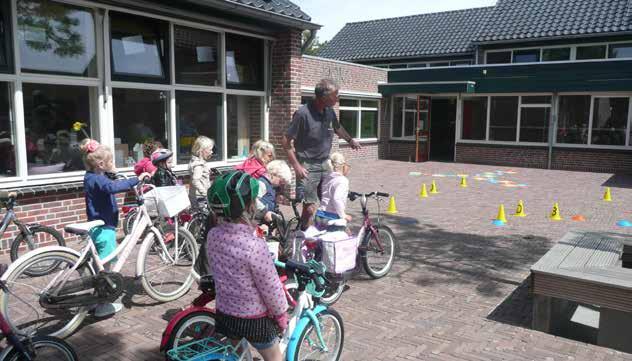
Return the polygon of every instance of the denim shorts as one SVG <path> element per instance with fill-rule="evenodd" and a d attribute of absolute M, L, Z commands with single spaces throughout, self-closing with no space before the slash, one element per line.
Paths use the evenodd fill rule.
<path fill-rule="evenodd" d="M 102 260 L 109 255 L 115 251 L 117 247 L 116 236 L 116 230 L 109 227 L 103 226 L 99 226 L 101 227 L 96 227 L 90 230 L 89 234 L 94 244 L 98 254 L 99 258 Z"/>
<path fill-rule="evenodd" d="M 298 199 L 304 199 L 307 204 L 317 204 L 320 202 L 318 191 L 319 186 L 322 180 L 327 173 L 325 164 L 328 160 L 310 160 L 300 159 L 301 164 L 308 172 L 307 177 L 299 179 L 296 184 L 296 194 Z"/>
<path fill-rule="evenodd" d="M 254 343 L 250 342 L 250 343 L 255 349 L 259 350 L 263 350 L 268 349 L 274 346 L 279 342 L 279 338 L 277 336 L 276 338 L 269 342 L 265 343 Z"/>

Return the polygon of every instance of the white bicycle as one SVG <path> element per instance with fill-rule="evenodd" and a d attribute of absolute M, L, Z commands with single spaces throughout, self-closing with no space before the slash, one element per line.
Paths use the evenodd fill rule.
<path fill-rule="evenodd" d="M 175 237 L 166 240 L 160 230 L 152 224 L 143 193 L 145 183 L 141 182 L 134 188 L 140 214 L 134 221 L 131 233 L 125 237 L 112 254 L 100 260 L 89 234 L 91 229 L 103 225 L 102 220 L 69 225 L 64 228 L 67 233 L 78 235 L 86 244 L 80 252 L 68 247 L 52 246 L 35 249 L 13 262 L 1 278 L 10 292 L 0 293 L 0 309 L 11 326 L 17 330 L 34 328 L 37 335 L 48 335 L 64 338 L 73 333 L 80 325 L 93 305 L 115 301 L 125 291 L 125 278 L 120 272 L 139 240 L 143 238 L 136 262 L 136 278 L 140 278 L 143 289 L 153 299 L 160 302 L 168 302 L 178 299 L 188 292 L 194 280 L 192 270 L 197 254 L 197 244 L 195 238 L 185 229 L 175 224 Z M 165 211 L 164 204 L 158 204 L 159 212 L 166 217 L 173 217 L 178 211 L 172 208 Z M 20 298 L 32 305 L 40 305 L 35 313 L 30 309 L 26 309 L 19 303 Z M 34 269 L 52 269 L 44 275 L 28 271 Z M 106 271 L 105 266 L 113 263 L 111 271 Z M 160 197 L 154 197 L 152 201 L 161 202 Z M 177 204 L 171 199 L 170 204 Z"/>

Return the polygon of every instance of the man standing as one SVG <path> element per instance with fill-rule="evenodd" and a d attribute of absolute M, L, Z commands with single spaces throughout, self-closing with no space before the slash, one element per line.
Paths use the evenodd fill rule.
<path fill-rule="evenodd" d="M 306 203 L 302 213 L 302 219 L 304 227 L 308 226 L 317 210 L 318 198 L 318 187 L 325 173 L 324 165 L 330 156 L 334 132 L 348 143 L 354 150 L 361 149 L 360 144 L 354 139 L 349 134 L 340 124 L 332 107 L 337 103 L 339 87 L 332 79 L 322 79 L 315 87 L 315 96 L 313 100 L 302 106 L 295 112 L 289 128 L 283 138 L 283 146 L 287 153 L 289 161 L 295 171 L 297 179 L 297 185 L 296 192 L 298 197 L 302 196 Z"/>

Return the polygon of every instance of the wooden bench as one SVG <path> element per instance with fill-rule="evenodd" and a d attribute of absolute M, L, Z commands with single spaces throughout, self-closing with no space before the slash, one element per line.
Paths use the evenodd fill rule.
<path fill-rule="evenodd" d="M 611 233 L 569 232 L 531 268 L 532 282 L 531 286 L 534 294 L 533 321 L 533 328 L 540 331 L 557 334 L 562 324 L 568 321 L 578 304 L 588 305 L 599 311 L 599 318 L 596 344 L 632 353 L 632 337 L 630 333 L 632 326 L 632 269 L 623 268 L 621 262 L 624 245 L 632 245 L 632 236 Z"/>

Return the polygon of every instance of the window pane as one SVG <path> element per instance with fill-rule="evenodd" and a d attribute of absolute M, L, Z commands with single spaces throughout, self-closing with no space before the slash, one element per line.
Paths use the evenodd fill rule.
<path fill-rule="evenodd" d="M 518 106 L 518 97 L 491 97 L 490 124 L 490 140 L 499 141 L 516 141 Z"/>
<path fill-rule="evenodd" d="M 416 112 L 406 112 L 405 115 L 404 133 L 404 137 L 410 137 L 415 136 L 415 127 L 417 119 L 416 118 Z"/>
<path fill-rule="evenodd" d="M 551 102 L 551 97 L 549 96 L 523 96 L 522 99 L 522 104 L 550 104 Z"/>
<path fill-rule="evenodd" d="M 20 58 L 22 70 L 26 72 L 42 72 L 93 77 L 97 75 L 95 25 L 93 13 L 87 9 L 44 0 L 21 0 L 17 2 L 18 22 L 18 38 L 20 46 Z"/>
<path fill-rule="evenodd" d="M 223 112 L 222 107 L 222 94 L 199 92 L 176 91 L 176 138 L 178 150 L 178 164 L 187 164 L 191 158 L 191 148 L 196 138 L 201 135 L 207 136 L 215 141 L 215 146 L 211 160 L 222 160 L 222 116 Z"/>
<path fill-rule="evenodd" d="M 563 61 L 570 60 L 570 52 L 571 52 L 570 48 L 545 48 L 542 52 L 542 61 Z"/>
<path fill-rule="evenodd" d="M 471 65 L 472 63 L 472 61 L 470 60 L 465 60 L 463 61 L 452 61 L 450 62 L 450 66 L 456 66 Z"/>
<path fill-rule="evenodd" d="M 10 42 L 9 44 L 10 37 L 7 30 L 11 28 L 10 14 L 9 7 L 9 3 L 5 1 L 3 4 L 0 4 L 0 68 L 4 69 L 8 68 L 9 63 L 8 61 L 10 57 L 8 49 L 11 49 Z"/>
<path fill-rule="evenodd" d="M 413 64 L 408 64 L 408 68 L 423 68 L 427 67 L 427 64 L 425 63 L 411 63 Z"/>
<path fill-rule="evenodd" d="M 420 117 L 418 127 L 421 129 L 419 130 L 427 131 L 428 129 L 428 112 L 420 112 Z"/>
<path fill-rule="evenodd" d="M 166 82 L 168 78 L 166 54 L 167 44 L 167 23 L 147 18 L 124 14 L 110 12 L 112 65 L 112 75 L 114 80 L 133 81 L 139 77 L 143 77 L 142 81 Z"/>
<path fill-rule="evenodd" d="M 119 167 L 132 167 L 137 162 L 144 157 L 141 145 L 148 139 L 160 141 L 165 148 L 169 147 L 167 132 L 169 93 L 164 91 L 129 89 L 113 89 L 115 160 L 115 164 Z"/>
<path fill-rule="evenodd" d="M 403 114 L 402 110 L 403 106 L 403 98 L 399 97 L 395 97 L 393 101 L 393 108 L 392 131 L 392 138 L 399 138 L 402 136 Z"/>
<path fill-rule="evenodd" d="M 406 110 L 417 110 L 417 98 L 415 97 L 407 97 L 406 100 Z"/>
<path fill-rule="evenodd" d="M 595 101 L 593 114 L 592 137 L 591 144 L 606 145 L 625 145 L 626 139 L 626 131 L 628 120 L 629 102 L 629 98 L 596 98 Z"/>
<path fill-rule="evenodd" d="M 378 111 L 361 111 L 361 129 L 360 138 L 377 138 L 378 116 Z"/>
<path fill-rule="evenodd" d="M 441 62 L 437 63 L 430 63 L 429 66 L 432 67 L 437 67 L 448 66 L 451 64 L 448 62 Z"/>
<path fill-rule="evenodd" d="M 23 89 L 26 136 L 26 144 L 28 167 L 28 174 L 32 175 L 84 170 L 81 153 L 78 146 L 81 141 L 88 136 L 97 137 L 91 133 L 92 121 L 96 116 L 91 108 L 96 102 L 96 89 L 82 86 L 50 85 L 23 83 Z M 84 124 L 80 131 L 74 131 L 72 125 L 77 122 Z"/>
<path fill-rule="evenodd" d="M 520 139 L 521 142 L 536 142 L 547 143 L 549 138 L 548 135 L 549 130 L 548 127 L 550 116 L 550 108 L 521 108 Z"/>
<path fill-rule="evenodd" d="M 0 83 L 0 155 L 0 178 L 17 176 L 16 163 L 16 136 L 12 118 L 10 96 L 12 95 L 9 90 L 9 84 L 4 82 Z"/>
<path fill-rule="evenodd" d="M 509 51 L 505 52 L 495 52 L 487 53 L 487 64 L 502 64 L 511 63 L 511 53 L 512 52 Z"/>
<path fill-rule="evenodd" d="M 513 63 L 540 62 L 540 49 L 532 49 L 530 50 L 515 50 L 513 53 Z"/>
<path fill-rule="evenodd" d="M 357 127 L 358 115 L 358 111 L 340 110 L 340 123 L 350 135 L 354 138 L 358 138 Z"/>
<path fill-rule="evenodd" d="M 262 116 L 262 97 L 228 95 L 227 98 L 227 133 L 228 137 L 227 141 L 228 159 L 234 159 L 243 158 L 248 156 L 251 145 L 258 140 L 262 138 L 261 132 Z"/>
<path fill-rule="evenodd" d="M 477 98 L 468 98 L 463 100 L 463 121 L 461 138 L 467 140 L 486 140 L 487 116 L 487 111 L 488 101 L 486 97 L 479 97 Z"/>
<path fill-rule="evenodd" d="M 407 64 L 390 64 L 389 67 L 391 69 L 398 69 L 407 68 Z"/>
<path fill-rule="evenodd" d="M 339 102 L 339 106 L 342 107 L 357 107 L 359 106 L 359 102 L 358 100 L 348 99 L 340 99 Z"/>
<path fill-rule="evenodd" d="M 632 43 L 625 43 L 623 44 L 611 44 L 609 47 L 609 58 L 628 58 L 632 57 Z"/>
<path fill-rule="evenodd" d="M 362 100 L 361 103 L 361 107 L 366 108 L 378 108 L 379 104 L 378 106 L 379 102 L 378 101 L 368 100 Z"/>
<path fill-rule="evenodd" d="M 174 26 L 174 42 L 176 82 L 180 84 L 186 84 L 220 86 L 220 79 L 218 61 L 218 34 L 213 32 L 187 28 L 178 26 Z"/>
<path fill-rule="evenodd" d="M 301 98 L 301 102 L 302 106 L 303 104 L 307 104 L 312 98 L 313 97 L 306 96 L 302 96 Z"/>
<path fill-rule="evenodd" d="M 227 86 L 231 88 L 258 90 L 263 90 L 263 67 L 264 59 L 263 40 L 254 38 L 231 34 L 226 34 L 226 76 Z"/>
<path fill-rule="evenodd" d="M 598 46 L 581 46 L 577 48 L 577 52 L 576 59 L 579 60 L 598 59 L 602 59 L 606 57 L 606 45 L 600 45 Z"/>
<path fill-rule="evenodd" d="M 558 128 L 557 133 L 557 142 L 567 144 L 588 144 L 588 133 L 590 106 L 590 96 L 561 96 L 559 102 Z"/>

